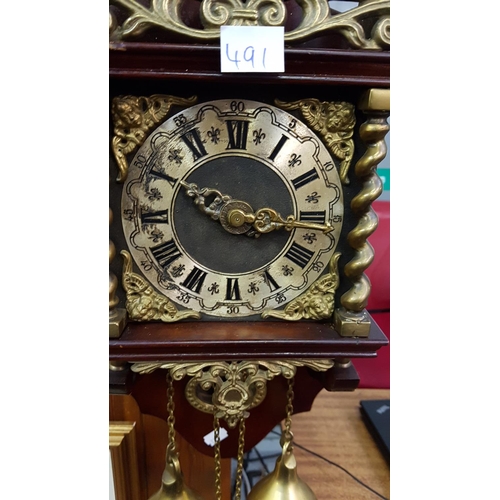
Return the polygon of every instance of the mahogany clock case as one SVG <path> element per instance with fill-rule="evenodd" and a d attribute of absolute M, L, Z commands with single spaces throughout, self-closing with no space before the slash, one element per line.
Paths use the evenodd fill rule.
<path fill-rule="evenodd" d="M 227 75 L 229 82 L 186 80 L 178 78 L 156 79 L 110 78 L 110 140 L 113 136 L 114 128 L 111 113 L 111 102 L 115 97 L 124 96 L 147 97 L 157 94 L 170 95 L 185 99 L 196 96 L 196 104 L 223 99 L 236 101 L 250 100 L 276 107 L 276 101 L 291 102 L 311 98 L 321 101 L 347 102 L 356 106 L 366 89 L 364 86 L 323 85 L 285 85 L 277 79 L 274 84 L 262 83 L 253 75 Z M 354 149 L 349 171 L 349 184 L 342 183 L 344 214 L 336 252 L 341 253 L 338 265 L 340 283 L 336 293 L 337 299 L 350 288 L 351 284 L 343 274 L 343 268 L 354 256 L 354 251 L 347 243 L 347 235 L 359 222 L 348 208 L 354 196 L 358 195 L 362 187 L 362 183 L 353 173 L 353 167 L 367 149 L 359 137 L 359 127 L 366 120 L 366 116 L 356 108 L 355 114 L 356 120 L 353 137 Z M 118 170 L 115 159 L 110 148 L 110 166 L 109 177 L 110 181 L 109 202 L 113 217 L 110 227 L 110 237 L 117 250 L 117 254 L 110 264 L 110 271 L 120 278 L 123 271 L 123 260 L 119 254 L 122 249 L 127 249 L 127 243 L 125 238 L 120 215 L 123 183 L 117 182 Z M 184 110 L 188 107 L 173 104 L 165 120 Z M 125 306 L 125 293 L 120 285 L 116 293 L 121 308 Z M 257 315 L 231 320 L 258 321 L 269 321 Z M 202 321 L 224 321 L 224 318 L 207 315 L 203 315 Z M 286 111 L 305 123 L 300 111 Z M 220 251 L 231 253 L 233 249 L 228 247 Z M 151 134 L 158 124 L 146 134 Z M 134 265 L 134 272 L 141 271 Z M 128 157 L 133 157 L 137 150 Z"/>

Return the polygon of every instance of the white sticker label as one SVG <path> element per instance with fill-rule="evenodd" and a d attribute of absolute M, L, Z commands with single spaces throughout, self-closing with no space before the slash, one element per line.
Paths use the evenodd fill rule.
<path fill-rule="evenodd" d="M 205 443 L 209 446 L 213 447 L 215 445 L 215 441 L 214 437 L 215 435 L 214 431 L 212 431 L 203 438 Z M 220 440 L 221 441 L 228 437 L 228 433 L 226 429 L 222 427 L 221 427 L 219 432 Z"/>
<path fill-rule="evenodd" d="M 284 27 L 246 26 L 221 26 L 220 31 L 221 72 L 237 73 L 264 72 L 281 73 L 285 71 L 284 66 Z"/>

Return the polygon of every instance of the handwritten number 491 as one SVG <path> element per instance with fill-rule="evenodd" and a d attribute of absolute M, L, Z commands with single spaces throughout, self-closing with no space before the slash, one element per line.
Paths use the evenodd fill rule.
<path fill-rule="evenodd" d="M 247 46 L 243 52 L 243 60 L 246 62 L 251 62 L 253 68 L 255 67 L 256 59 L 256 52 L 253 46 Z M 239 69 L 239 63 L 243 61 L 238 58 L 238 49 L 234 53 L 234 58 L 231 57 L 229 53 L 229 44 L 226 44 L 226 53 L 227 59 L 235 64 L 237 69 Z M 262 49 L 262 65 L 265 69 L 266 48 Z"/>

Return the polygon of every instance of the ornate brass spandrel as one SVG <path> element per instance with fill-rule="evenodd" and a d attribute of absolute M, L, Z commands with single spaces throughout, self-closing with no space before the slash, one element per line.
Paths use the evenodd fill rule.
<path fill-rule="evenodd" d="M 200 319 L 201 315 L 198 311 L 184 310 L 179 311 L 167 298 L 154 291 L 144 278 L 137 274 L 132 272 L 132 258 L 129 252 L 122 250 L 121 252 L 124 262 L 122 280 L 122 284 L 126 294 L 126 308 L 130 319 L 137 321 L 152 321 L 157 320 L 170 323 L 189 318 Z"/>
<path fill-rule="evenodd" d="M 325 371 L 333 367 L 335 361 L 327 359 L 286 359 L 282 360 L 267 360 L 192 362 L 154 362 L 134 363 L 131 368 L 134 372 L 142 374 L 150 373 L 158 369 L 169 369 L 174 380 L 180 380 L 186 376 L 192 377 L 186 386 L 185 393 L 187 399 L 193 407 L 203 412 L 213 414 L 218 418 L 223 418 L 230 428 L 234 428 L 240 419 L 248 416 L 249 410 L 259 405 L 265 398 L 267 391 L 267 382 L 280 375 L 290 380 L 295 375 L 297 367 L 305 366 L 316 371 Z"/>
<path fill-rule="evenodd" d="M 312 129 L 320 134 L 329 150 L 340 162 L 339 175 L 343 184 L 349 184 L 348 173 L 354 151 L 353 132 L 356 121 L 355 116 L 355 106 L 347 102 L 322 102 L 314 98 L 290 102 L 284 102 L 276 99 L 275 104 L 285 110 L 300 110 L 305 121 Z"/>
<path fill-rule="evenodd" d="M 113 98 L 111 113 L 114 126 L 114 136 L 112 140 L 112 148 L 119 172 L 118 173 L 117 182 L 124 182 L 128 172 L 128 165 L 126 155 L 133 152 L 137 148 L 142 145 L 148 134 L 154 126 L 163 122 L 170 110 L 172 105 L 189 106 L 196 103 L 198 97 L 183 98 L 167 95 L 156 94 L 149 97 L 121 96 Z"/>
<path fill-rule="evenodd" d="M 288 304 L 282 311 L 278 310 L 269 310 L 262 313 L 263 318 L 273 317 L 286 320 L 293 321 L 304 319 L 318 320 L 331 318 L 334 309 L 335 293 L 339 284 L 338 263 L 341 253 L 336 252 L 332 257 L 329 264 L 329 272 L 314 283 L 311 286 L 306 292 Z"/>
<path fill-rule="evenodd" d="M 368 337 L 370 328 L 370 319 L 365 309 L 371 289 L 370 281 L 364 273 L 373 260 L 374 256 L 373 248 L 366 239 L 375 231 L 378 224 L 378 218 L 371 206 L 372 202 L 378 198 L 382 192 L 382 182 L 376 171 L 377 165 L 385 158 L 387 150 L 384 138 L 389 130 L 387 119 L 389 115 L 389 99 L 390 91 L 386 89 L 370 89 L 360 100 L 359 108 L 367 114 L 367 121 L 360 126 L 360 136 L 367 148 L 365 153 L 356 164 L 354 168 L 355 174 L 362 183 L 362 190 L 352 199 L 351 208 L 358 220 L 356 227 L 347 235 L 348 244 L 355 250 L 355 256 L 344 266 L 344 273 L 352 284 L 351 288 L 340 297 L 341 306 L 335 311 L 334 320 L 336 330 L 343 336 L 350 336 Z"/>
<path fill-rule="evenodd" d="M 220 27 L 224 25 L 233 26 L 284 26 L 291 13 L 287 13 L 286 4 L 283 0 L 204 0 L 200 1 L 199 20 L 204 29 L 193 28 L 185 23 L 182 14 L 186 2 L 177 0 L 151 1 L 149 7 L 144 6 L 139 0 L 111 0 L 111 4 L 122 9 L 127 17 L 120 26 L 116 21 L 116 16 L 110 13 L 110 40 L 117 41 L 130 37 L 137 37 L 153 26 L 171 32 L 186 36 L 196 42 L 217 42 L 220 37 Z M 355 49 L 376 50 L 387 50 L 390 45 L 390 0 L 375 0 L 365 1 L 342 13 L 331 10 L 327 0 L 296 0 L 302 17 L 297 27 L 285 33 L 285 42 L 290 45 L 330 33 L 338 33 L 345 37 L 350 46 Z M 362 22 L 368 18 L 377 19 L 370 33 L 366 32 Z"/>

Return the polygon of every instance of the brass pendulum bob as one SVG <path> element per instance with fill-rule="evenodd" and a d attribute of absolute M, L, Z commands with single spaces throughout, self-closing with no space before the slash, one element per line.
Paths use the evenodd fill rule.
<path fill-rule="evenodd" d="M 309 486 L 302 480 L 298 477 L 296 460 L 292 451 L 292 436 L 290 432 L 289 439 L 285 439 L 283 444 L 281 456 L 277 459 L 274 471 L 259 481 L 252 489 L 246 500 L 317 500 L 315 495 Z"/>
<path fill-rule="evenodd" d="M 274 471 L 259 481 L 252 489 L 246 500 L 317 500 L 315 495 L 311 489 L 304 481 L 300 479 L 297 473 L 297 465 L 295 457 L 293 453 L 293 435 L 291 431 L 291 416 L 293 412 L 293 387 L 294 379 L 288 379 L 287 403 L 285 425 L 283 431 L 281 440 L 282 452 L 281 456 L 277 459 Z"/>
<path fill-rule="evenodd" d="M 173 388 L 173 381 L 170 372 L 167 372 L 167 379 L 168 393 L 167 397 L 168 401 L 167 407 L 168 413 L 168 417 L 167 421 L 169 429 L 168 433 L 169 439 L 169 443 L 167 447 L 165 468 L 162 475 L 162 484 L 159 490 L 148 499 L 151 500 L 201 500 L 203 498 L 186 486 L 184 481 L 180 466 L 178 454 L 176 451 L 174 423 L 175 425 L 174 411 Z"/>
<path fill-rule="evenodd" d="M 202 498 L 188 487 L 184 482 L 177 453 L 168 446 L 167 448 L 166 461 L 166 465 L 162 475 L 162 484 L 160 488 L 149 500 L 202 500 Z"/>

